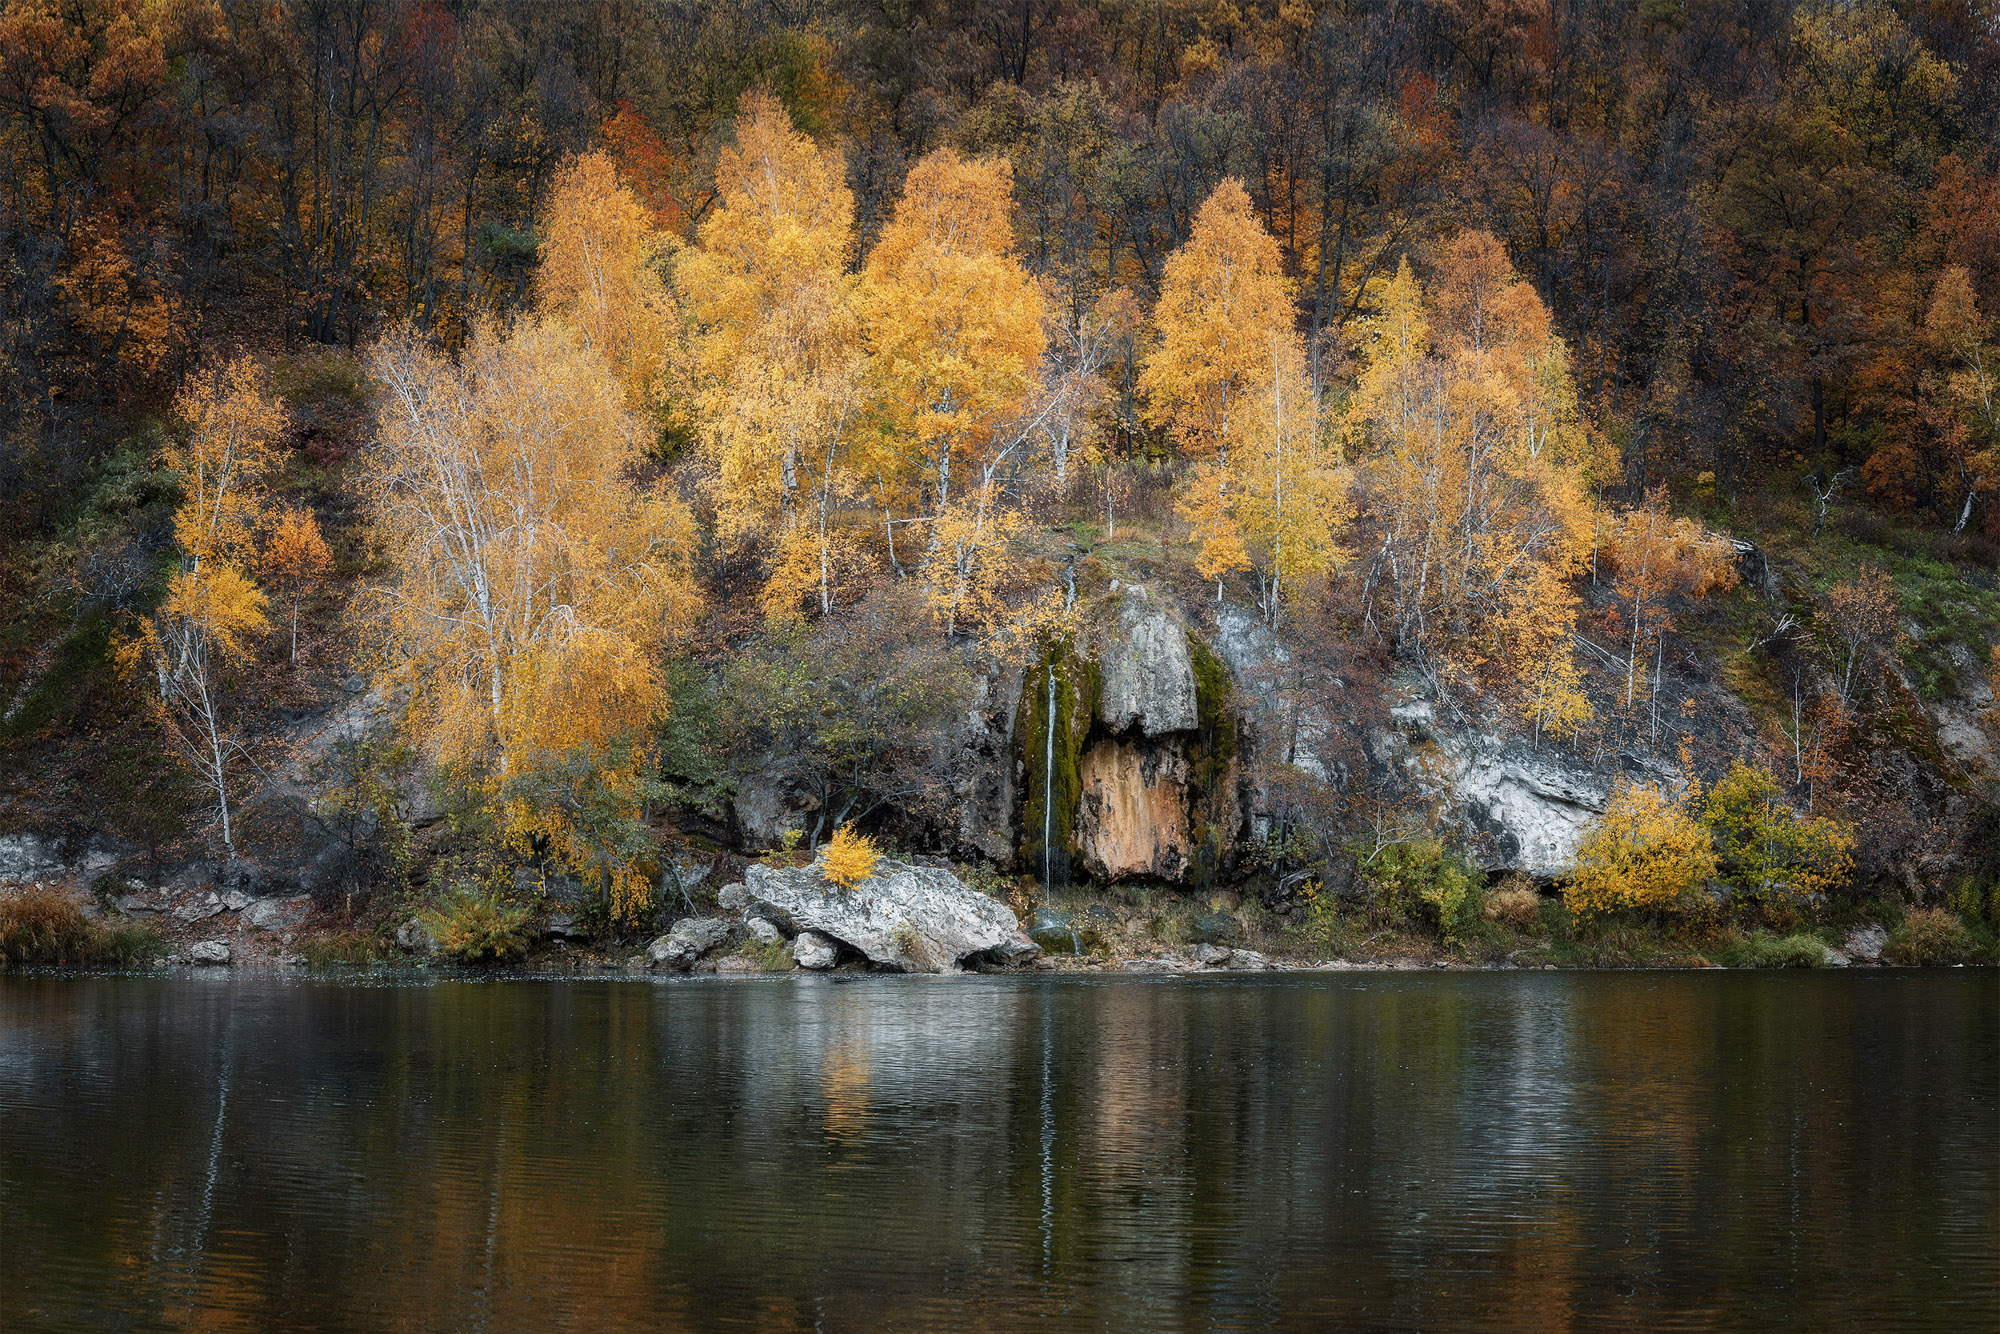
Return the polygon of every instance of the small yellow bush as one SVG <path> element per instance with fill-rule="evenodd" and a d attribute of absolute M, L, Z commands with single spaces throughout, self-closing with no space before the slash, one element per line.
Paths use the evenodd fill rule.
<path fill-rule="evenodd" d="M 880 856 L 879 848 L 873 840 L 854 831 L 851 825 L 844 825 L 836 831 L 821 853 L 821 875 L 827 880 L 844 888 L 849 888 L 870 876 Z"/>
<path fill-rule="evenodd" d="M 1674 912 L 1690 912 L 1700 904 L 1703 889 L 1716 872 L 1716 858 L 1709 830 L 1650 787 L 1624 785 L 1615 793 L 1603 817 L 1581 840 L 1563 897 L 1578 916 L 1632 909 Z"/>

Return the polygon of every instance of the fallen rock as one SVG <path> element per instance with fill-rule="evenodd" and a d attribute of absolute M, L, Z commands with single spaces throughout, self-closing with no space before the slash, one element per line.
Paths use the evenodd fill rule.
<path fill-rule="evenodd" d="M 803 929 L 793 941 L 793 957 L 798 966 L 803 969 L 821 971 L 833 968 L 839 955 L 836 942 L 816 931 Z"/>
<path fill-rule="evenodd" d="M 1085 953 L 1081 935 L 1071 922 L 1046 912 L 1038 912 L 1028 932 L 1030 938 L 1044 953 L 1073 955 Z"/>
<path fill-rule="evenodd" d="M 222 905 L 225 910 L 239 913 L 257 901 L 251 896 L 239 890 L 231 890 L 221 896 Z"/>
<path fill-rule="evenodd" d="M 725 886 L 718 892 L 717 901 L 722 908 L 735 910 L 745 908 L 750 902 L 750 897 L 746 888 L 741 882 L 734 882 Z"/>
<path fill-rule="evenodd" d="M 755 939 L 766 944 L 780 942 L 785 938 L 777 925 L 768 919 L 760 917 L 753 917 L 748 920 L 747 924 L 750 935 Z"/>
<path fill-rule="evenodd" d="M 1843 942 L 1841 950 L 1852 961 L 1866 963 L 1880 963 L 1889 938 L 1888 933 L 1881 925 L 1869 923 L 1859 926 L 1850 931 Z"/>
<path fill-rule="evenodd" d="M 171 915 L 177 920 L 186 923 L 198 922 L 219 914 L 225 909 L 219 894 L 211 893 L 190 898 L 174 908 Z"/>
<path fill-rule="evenodd" d="M 1234 952 L 1227 947 L 1211 943 L 1202 943 L 1194 946 L 1189 953 L 1189 957 L 1197 964 L 1207 967 L 1219 966 L 1228 962 Z"/>
<path fill-rule="evenodd" d="M 301 925 L 313 910 L 313 899 L 304 895 L 282 898 L 267 898 L 256 900 L 240 911 L 239 920 L 246 926 L 257 929 L 286 931 L 294 929 Z M 402 938 L 399 930 L 398 941 Z"/>
<path fill-rule="evenodd" d="M 996 900 L 969 887 L 944 868 L 915 866 L 883 859 L 872 876 L 845 890 L 824 880 L 815 867 L 785 868 L 752 865 L 746 873 L 746 887 L 756 898 L 779 907 L 803 929 L 817 931 L 860 952 L 873 963 L 907 972 L 958 972 L 972 961 L 1015 962 L 1036 956 L 1040 949 L 1022 932 L 1012 912 Z"/>
<path fill-rule="evenodd" d="M 439 943 L 431 931 L 420 919 L 412 918 L 402 923 L 395 932 L 395 939 L 398 946 L 408 952 L 435 956 L 439 951 Z"/>
<path fill-rule="evenodd" d="M 193 964 L 212 966 L 230 964 L 232 957 L 230 946 L 223 940 L 206 940 L 194 944 L 189 951 L 189 959 Z"/>
<path fill-rule="evenodd" d="M 675 924 L 669 933 L 656 938 L 648 947 L 648 957 L 656 965 L 679 971 L 683 971 L 726 941 L 730 933 L 729 922 L 714 918 L 685 918 Z"/>

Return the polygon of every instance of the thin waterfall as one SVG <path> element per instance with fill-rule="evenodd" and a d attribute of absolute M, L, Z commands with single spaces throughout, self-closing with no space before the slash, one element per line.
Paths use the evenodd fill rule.
<path fill-rule="evenodd" d="M 1052 654 L 1047 667 L 1047 709 L 1045 717 L 1044 851 L 1044 878 L 1045 900 L 1053 895 L 1053 869 L 1051 844 L 1054 797 L 1053 782 L 1054 735 L 1055 729 L 1055 660 Z"/>

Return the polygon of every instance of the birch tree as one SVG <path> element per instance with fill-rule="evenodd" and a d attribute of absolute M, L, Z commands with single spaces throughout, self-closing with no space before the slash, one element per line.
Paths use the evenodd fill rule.
<path fill-rule="evenodd" d="M 267 630 L 267 600 L 246 572 L 266 503 L 265 481 L 277 462 L 274 447 L 287 422 L 282 403 L 265 392 L 259 369 L 246 357 L 207 367 L 190 376 L 174 403 L 182 429 L 162 450 L 162 464 L 182 482 L 182 500 L 173 518 L 178 561 L 162 603 L 153 615 L 141 618 L 137 636 L 120 649 L 120 663 L 129 671 L 149 666 L 153 677 L 152 710 L 176 753 L 193 768 L 214 800 L 223 844 L 233 857 L 235 849 L 230 793 L 232 768 L 245 750 L 228 714 L 223 676 L 227 668 L 247 659 L 256 640 Z"/>
<path fill-rule="evenodd" d="M 380 438 L 367 479 L 378 533 L 396 572 L 380 591 L 386 672 L 413 691 L 409 723 L 436 761 L 460 767 L 499 802 L 510 834 L 541 841 L 577 871 L 607 876 L 620 912 L 634 911 L 649 893 L 630 856 L 595 843 L 576 817 L 586 808 L 637 808 L 643 786 L 648 727 L 669 705 L 662 653 L 691 622 L 699 600 L 687 566 L 694 539 L 691 516 L 679 499 L 641 491 L 627 479 L 641 449 L 641 432 L 612 368 L 574 329 L 550 319 L 527 319 L 509 331 L 481 325 L 456 363 L 404 332 L 374 347 L 370 367 L 383 388 Z M 578 776 L 568 787 L 547 781 L 550 774 Z"/>

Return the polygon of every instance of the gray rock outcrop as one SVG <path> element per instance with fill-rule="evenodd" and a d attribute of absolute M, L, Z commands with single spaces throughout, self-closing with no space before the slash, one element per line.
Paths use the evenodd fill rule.
<path fill-rule="evenodd" d="M 648 947 L 647 954 L 654 965 L 676 971 L 683 971 L 727 941 L 731 932 L 730 923 L 718 918 L 685 918 L 675 924 L 670 932 L 655 939 Z"/>
<path fill-rule="evenodd" d="M 275 897 L 256 900 L 241 911 L 239 920 L 246 926 L 258 929 L 283 931 L 295 929 L 303 923 L 313 910 L 313 900 L 308 896 L 300 895 L 289 897 Z M 398 938 L 400 944 L 402 934 L 399 929 Z"/>
<path fill-rule="evenodd" d="M 882 860 L 871 877 L 846 890 L 823 879 L 816 867 L 786 868 L 753 865 L 747 869 L 745 887 L 750 896 L 781 908 L 805 932 L 816 932 L 852 948 L 878 965 L 908 972 L 958 972 L 975 961 L 1017 962 L 1040 952 L 1021 930 L 1012 912 L 996 900 L 967 886 L 948 870 Z"/>
<path fill-rule="evenodd" d="M 1852 961 L 1868 963 L 1880 963 L 1889 940 L 1889 933 L 1879 924 L 1868 923 L 1856 927 L 1847 934 L 1842 945 L 1842 951 Z"/>
<path fill-rule="evenodd" d="M 1568 870 L 1583 832 L 1606 810 L 1612 782 L 1556 748 L 1533 749 L 1527 742 L 1481 731 L 1459 719 L 1443 720 L 1429 700 L 1410 698 L 1390 710 L 1394 727 L 1371 736 L 1370 751 L 1376 763 L 1401 772 L 1405 779 L 1446 799 L 1467 825 L 1478 860 L 1484 869 L 1516 871 L 1542 878 L 1555 878 Z M 1662 783 L 1674 777 L 1665 765 L 1633 775 L 1636 781 Z"/>
<path fill-rule="evenodd" d="M 1144 588 L 1128 587 L 1120 598 L 1116 630 L 1102 647 L 1100 718 L 1113 733 L 1124 733 L 1136 725 L 1142 734 L 1151 738 L 1198 727 L 1196 680 L 1183 628 L 1161 607 L 1155 604 Z"/>
<path fill-rule="evenodd" d="M 59 876 L 65 871 L 65 864 L 56 843 L 32 834 L 0 836 L 0 882 L 28 883 Z"/>
<path fill-rule="evenodd" d="M 420 919 L 411 918 L 400 924 L 395 933 L 395 940 L 398 947 L 408 952 L 435 956 L 439 951 L 439 943 L 433 934 Z"/>

